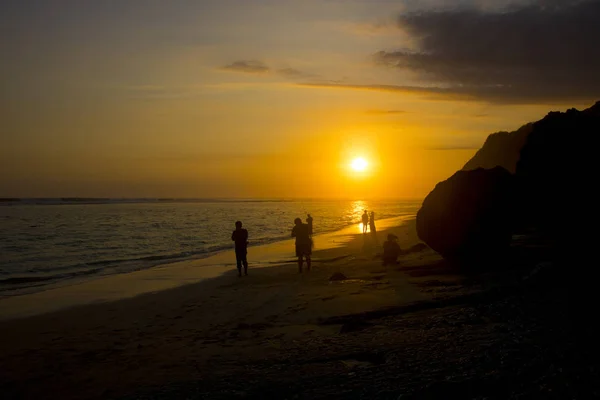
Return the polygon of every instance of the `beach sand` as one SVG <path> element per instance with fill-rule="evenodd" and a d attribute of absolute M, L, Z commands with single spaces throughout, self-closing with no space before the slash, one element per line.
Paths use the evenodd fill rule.
<path fill-rule="evenodd" d="M 528 257 L 518 256 L 524 264 L 498 273 L 473 276 L 454 270 L 429 248 L 403 254 L 397 266 L 383 268 L 377 256 L 387 231 L 397 235 L 404 250 L 418 243 L 413 221 L 379 231 L 379 244 L 375 245 L 369 237 L 348 234 L 342 245 L 315 252 L 313 271 L 299 275 L 295 262 L 249 269 L 249 276 L 240 278 L 231 263 L 227 273 L 184 286 L 187 279 L 159 279 L 155 288 L 146 287 L 118 301 L 99 300 L 97 293 L 83 305 L 17 319 L 6 317 L 0 324 L 0 389 L 3 398 L 28 399 L 106 399 L 335 398 L 439 398 L 452 395 L 474 397 L 479 394 L 500 395 L 531 390 L 531 382 L 550 388 L 560 363 L 548 364 L 547 358 L 571 351 L 568 342 L 558 347 L 550 345 L 561 330 L 548 331 L 548 324 L 560 327 L 561 301 L 553 297 L 552 321 L 533 307 L 532 297 L 548 299 L 537 291 L 521 291 L 527 273 L 544 260 L 535 246 L 524 245 L 517 248 L 527 250 Z M 28 302 L 12 303 L 32 315 L 41 312 Z M 130 276 L 96 281 L 93 285 L 114 284 Z M 546 336 L 533 347 L 526 343 L 541 332 Z M 330 282 L 331 275 L 340 272 L 348 279 Z M 529 373 L 525 380 L 514 378 L 517 373 Z M 179 264 L 171 272 L 188 270 Z M 532 370 L 542 377 L 535 380 Z"/>

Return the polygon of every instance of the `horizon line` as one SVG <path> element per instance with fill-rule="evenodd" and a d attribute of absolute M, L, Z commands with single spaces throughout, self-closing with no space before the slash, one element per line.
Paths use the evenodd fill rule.
<path fill-rule="evenodd" d="M 362 201 L 385 200 L 421 200 L 421 197 L 391 197 L 369 198 L 333 197 L 88 197 L 72 196 L 50 197 L 24 197 L 10 196 L 0 197 L 0 201 L 44 200 L 80 201 L 125 200 L 169 200 L 173 201 L 184 200 L 200 200 L 204 201 L 217 200 L 235 200 L 239 201 L 248 200 L 279 201 L 311 201 L 334 200 Z"/>

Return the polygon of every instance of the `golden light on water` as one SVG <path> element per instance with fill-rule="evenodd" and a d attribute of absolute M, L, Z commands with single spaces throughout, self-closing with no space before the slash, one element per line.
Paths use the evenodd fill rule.
<path fill-rule="evenodd" d="M 368 167 L 368 161 L 361 157 L 356 157 L 358 158 L 353 159 L 350 165 L 351 169 L 357 172 L 361 172 L 365 171 Z"/>
<path fill-rule="evenodd" d="M 353 202 L 352 207 L 351 214 L 351 218 L 356 221 L 360 221 L 363 213 L 367 208 L 367 202 L 358 200 Z M 358 227 L 358 231 L 362 233 L 363 231 L 363 225 L 361 221 L 357 226 Z"/>

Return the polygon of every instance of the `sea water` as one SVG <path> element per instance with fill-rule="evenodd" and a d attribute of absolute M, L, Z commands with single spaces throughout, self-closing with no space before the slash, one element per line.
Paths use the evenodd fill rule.
<path fill-rule="evenodd" d="M 0 206 L 0 295 L 9 296 L 38 291 L 58 282 L 84 279 L 102 275 L 131 272 L 173 262 L 206 257 L 233 247 L 231 237 L 235 220 L 241 220 L 248 231 L 250 247 L 290 238 L 294 218 L 299 217 L 305 220 L 308 212 L 312 215 L 315 234 L 335 231 L 359 222 L 364 210 L 374 211 L 376 219 L 414 215 L 420 206 L 420 200 L 355 201 L 209 200 L 137 199 L 133 200 L 80 199 L 15 199 L 3 201 Z"/>

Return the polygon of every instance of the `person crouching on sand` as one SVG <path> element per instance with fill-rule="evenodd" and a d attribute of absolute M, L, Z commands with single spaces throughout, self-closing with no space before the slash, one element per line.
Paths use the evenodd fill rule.
<path fill-rule="evenodd" d="M 236 221 L 235 224 L 236 228 L 233 232 L 231 238 L 235 243 L 235 248 L 236 260 L 239 277 L 243 276 L 242 275 L 242 263 L 244 267 L 244 271 L 245 275 L 248 275 L 247 249 L 248 241 L 248 231 L 242 228 L 242 221 Z"/>
<path fill-rule="evenodd" d="M 294 221 L 295 225 L 292 230 L 291 236 L 296 238 L 295 244 L 296 256 L 298 257 L 298 261 L 299 273 L 302 273 L 303 265 L 303 258 L 305 258 L 307 266 L 307 271 L 310 271 L 311 265 L 312 241 L 309 234 L 309 228 L 307 224 L 303 224 L 301 218 L 296 218 Z"/>
<path fill-rule="evenodd" d="M 383 244 L 383 266 L 398 264 L 397 259 L 400 254 L 401 250 L 400 246 L 397 242 L 397 236 L 393 234 L 387 234 L 387 240 Z"/>

